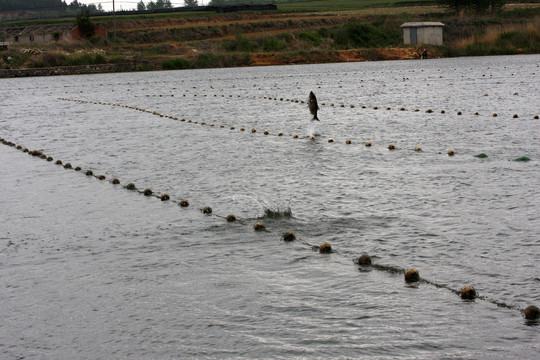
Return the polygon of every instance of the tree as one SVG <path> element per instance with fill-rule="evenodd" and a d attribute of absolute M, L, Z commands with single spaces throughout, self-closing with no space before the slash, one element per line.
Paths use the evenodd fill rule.
<path fill-rule="evenodd" d="M 146 5 L 146 9 L 150 10 L 163 9 L 173 8 L 171 1 L 169 0 L 156 0 L 156 2 L 151 1 Z"/>
<path fill-rule="evenodd" d="M 193 7 L 198 6 L 198 0 L 184 0 L 184 6 L 189 7 Z"/>
<path fill-rule="evenodd" d="M 81 33 L 81 37 L 86 38 L 87 38 L 91 37 L 95 35 L 95 25 L 90 19 L 90 12 L 87 10 L 76 15 L 76 20 L 77 26 L 78 26 Z"/>
<path fill-rule="evenodd" d="M 73 0 L 68 6 L 68 8 L 72 10 L 76 10 L 80 8 L 81 5 L 79 4 L 77 0 Z"/>
<path fill-rule="evenodd" d="M 96 13 L 98 12 L 98 8 L 94 4 L 84 5 L 85 4 L 81 5 L 81 10 L 84 11 L 89 11 L 91 13 Z"/>
<path fill-rule="evenodd" d="M 137 2 L 137 9 L 138 11 L 142 11 L 146 10 L 146 6 L 142 0 L 140 0 L 138 4 Z"/>

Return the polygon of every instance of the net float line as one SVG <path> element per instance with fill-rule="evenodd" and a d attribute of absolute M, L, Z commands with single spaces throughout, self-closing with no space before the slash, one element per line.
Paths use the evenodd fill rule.
<path fill-rule="evenodd" d="M 394 108 L 388 106 L 384 107 L 376 106 L 371 106 L 364 104 L 350 104 L 340 103 L 335 105 L 333 102 L 320 102 L 320 106 L 324 106 L 346 108 L 355 109 L 353 108 L 366 109 L 371 109 L 376 110 L 383 109 L 396 111 L 421 112 L 429 114 L 435 113 L 446 114 L 447 110 L 443 109 L 439 110 L 434 110 L 430 108 L 426 109 L 412 108 L 407 108 L 403 106 Z M 213 94 L 213 97 L 234 98 L 259 99 L 264 99 L 274 101 L 281 101 L 300 104 L 306 104 L 304 100 L 285 98 L 281 96 L 263 96 L 265 95 L 253 96 L 236 94 L 236 97 L 232 94 Z M 174 97 L 176 94 L 146 94 L 145 97 Z M 203 97 L 212 96 L 212 94 L 207 94 L 187 93 L 196 97 L 201 96 Z M 459 110 L 454 110 L 457 116 L 463 115 L 464 112 Z M 517 114 L 513 114 L 511 118 L 516 119 L 522 117 Z M 477 111 L 473 112 L 469 112 L 477 116 L 481 114 Z M 539 119 L 538 115 L 534 115 L 532 119 Z M 491 115 L 497 118 L 497 114 L 496 112 Z M 186 92 L 181 96 L 186 98 Z"/>
<path fill-rule="evenodd" d="M 90 169 L 83 170 L 80 166 L 74 166 L 69 162 L 64 162 L 58 158 L 54 163 L 54 164 L 68 170 L 72 170 L 76 172 L 80 172 L 87 177 L 93 177 L 101 181 L 107 181 L 111 184 L 114 186 L 120 186 L 126 190 L 138 193 L 147 197 L 153 197 L 158 199 L 163 202 L 170 202 L 175 204 L 182 208 L 186 208 L 190 206 L 189 200 L 184 199 L 178 200 L 172 199 L 168 193 L 155 192 L 150 188 L 137 188 L 134 183 L 129 183 L 123 186 L 118 178 L 114 178 L 107 180 L 107 177 L 103 174 L 96 173 Z M 41 150 L 30 150 L 22 145 L 18 145 L 1 137 L 0 138 L 0 142 L 7 146 L 13 147 L 22 152 L 49 162 L 53 163 L 53 156 L 48 156 Z M 225 220 L 228 217 L 213 213 L 211 206 L 206 206 L 200 210 L 203 214 L 208 216 L 212 215 Z M 238 220 L 239 224 L 246 225 L 245 221 Z"/>
<path fill-rule="evenodd" d="M 412 286 L 423 283 L 439 288 L 443 288 L 459 296 L 464 301 L 473 301 L 477 299 L 490 303 L 498 307 L 520 311 L 528 323 L 531 322 L 537 322 L 540 318 L 540 311 L 536 306 L 531 305 L 524 309 L 518 305 L 510 304 L 478 294 L 475 288 L 471 285 L 466 285 L 459 289 L 455 289 L 445 284 L 439 283 L 420 277 L 418 269 L 412 268 L 406 269 L 399 267 L 373 263 L 371 258 L 368 254 L 364 254 L 352 261 L 364 271 L 367 269 L 372 269 L 393 274 L 402 275 L 405 282 Z M 324 242 L 318 246 L 303 242 L 312 248 L 312 250 L 317 251 L 321 254 L 336 254 L 330 243 Z M 281 235 L 281 240 L 285 242 L 291 242 L 297 239 L 296 235 L 291 231 L 287 231 Z"/>
<path fill-rule="evenodd" d="M 104 174 L 98 174 L 90 169 L 84 170 L 79 166 L 74 166 L 68 162 L 65 163 L 58 158 L 54 164 L 62 167 L 65 169 L 80 172 L 88 177 L 93 177 L 101 181 L 105 181 L 106 180 L 113 185 L 119 185 L 126 190 L 138 193 L 147 197 L 153 197 L 158 199 L 161 201 L 169 201 L 177 205 L 182 208 L 190 207 L 190 202 L 185 199 L 175 200 L 167 193 L 155 192 L 149 188 L 140 189 L 133 183 L 122 185 L 118 178 L 113 178 L 108 181 Z M 30 150 L 22 145 L 18 145 L 1 137 L 0 138 L 0 142 L 35 157 L 51 162 L 54 160 L 52 156 L 48 156 L 40 150 Z M 226 216 L 214 213 L 210 206 L 206 206 L 200 209 L 201 213 L 208 216 L 214 216 L 230 222 L 236 222 L 245 226 L 249 225 L 247 221 L 242 219 L 238 219 L 233 213 Z M 261 224 L 262 226 L 262 230 L 269 232 L 262 223 L 257 223 L 254 227 L 255 230 L 261 230 Z"/>
<path fill-rule="evenodd" d="M 410 269 L 407 270 L 393 266 L 374 264 L 369 255 L 365 254 L 352 261 L 362 267 L 369 267 L 381 271 L 397 274 L 404 274 L 404 281 L 410 284 L 415 283 L 425 283 L 440 288 L 444 288 L 449 290 L 460 296 L 464 300 L 471 301 L 478 299 L 489 302 L 499 307 L 504 308 L 519 310 L 523 315 L 527 321 L 536 322 L 540 317 L 540 310 L 534 305 L 529 306 L 525 309 L 477 294 L 476 290 L 470 285 L 465 286 L 459 291 L 446 285 L 434 282 L 420 277 L 417 269 Z M 180 207 L 189 207 L 189 201 L 184 199 L 179 201 L 171 200 L 169 195 L 166 193 L 161 194 L 155 193 L 149 188 L 142 190 L 137 189 L 133 183 L 128 183 L 124 188 L 130 191 L 133 191 L 148 197 L 154 197 L 164 201 L 170 201 L 177 204 Z M 0 142 L 32 156 L 52 162 L 52 157 L 46 155 L 40 150 L 32 150 L 0 137 Z M 312 250 L 317 250 L 322 254 L 330 254 L 335 252 L 329 242 L 325 242 L 318 246 L 311 246 Z M 82 171 L 81 166 L 73 167 L 70 162 L 64 164 L 61 160 L 57 160 L 55 164 L 61 166 L 66 169 L 77 171 Z M 287 231 L 281 235 L 281 239 L 286 242 L 291 242 L 296 240 L 296 235 L 291 231 Z M 252 227 L 255 232 L 270 232 L 260 220 Z M 92 176 L 102 181 L 106 180 L 105 175 L 95 175 L 92 170 L 86 170 L 85 176 Z M 215 215 L 229 222 L 237 222 L 236 215 L 230 214 L 226 216 Z M 204 215 L 209 216 L 213 214 L 212 208 L 208 206 L 200 210 Z M 116 178 L 108 182 L 114 185 L 120 185 L 120 180 Z M 246 225 L 246 223 L 238 222 L 242 225 Z"/>
<path fill-rule="evenodd" d="M 474 287 L 470 285 L 467 285 L 458 290 L 444 284 L 436 282 L 420 277 L 418 270 L 413 268 L 405 269 L 398 267 L 373 263 L 371 258 L 368 254 L 363 254 L 353 262 L 363 268 L 371 268 L 377 270 L 395 274 L 402 274 L 404 277 L 404 281 L 409 284 L 422 283 L 428 284 L 438 288 L 444 288 L 459 296 L 464 300 L 471 301 L 475 299 L 479 299 L 497 306 L 497 307 L 511 309 L 520 311 L 527 321 L 534 321 L 540 319 L 540 313 L 536 312 L 537 307 L 532 305 L 524 309 L 519 306 L 514 304 L 510 304 L 478 294 Z"/>
<path fill-rule="evenodd" d="M 379 110 L 380 109 L 386 109 L 386 111 L 398 110 L 389 106 L 385 107 L 373 106 L 366 105 L 350 104 L 340 103 L 336 105 L 333 103 L 327 103 L 326 101 L 320 103 L 319 106 L 324 106 L 345 108 L 356 109 L 354 108 Z M 446 114 L 449 112 L 445 109 L 437 110 L 430 109 L 422 110 L 418 108 L 408 109 L 402 106 L 403 107 L 399 107 L 398 111 L 403 112 L 407 111 L 410 112 L 422 112 L 428 114 L 440 113 L 441 114 Z M 283 97 L 259 96 L 258 99 L 265 99 L 277 101 L 277 100 L 282 101 L 293 103 L 301 104 L 305 104 L 305 100 L 291 99 L 284 99 Z M 464 113 L 459 110 L 455 110 L 456 115 L 460 116 Z M 520 118 L 519 114 L 514 114 L 510 117 L 514 119 Z M 480 115 L 479 111 L 471 112 L 470 113 L 476 116 Z M 533 119 L 537 119 L 540 117 L 534 114 Z M 490 116 L 497 117 L 497 113 L 494 113 Z"/>
<path fill-rule="evenodd" d="M 314 86 L 320 87 L 325 84 L 319 80 L 321 76 L 352 76 L 358 77 L 360 83 L 374 83 L 385 86 L 391 81 L 402 83 L 410 82 L 410 77 L 404 77 L 405 73 L 427 73 L 420 76 L 424 76 L 428 73 L 421 69 L 404 69 L 398 74 L 393 69 L 388 73 L 394 73 L 393 79 L 382 80 L 378 77 L 386 71 L 365 71 L 351 70 L 344 72 L 327 71 L 315 74 L 307 73 L 302 75 L 303 78 L 315 78 L 316 82 Z M 279 84 L 276 79 L 293 79 L 286 81 L 288 85 L 295 85 L 297 89 L 300 89 L 300 83 L 293 80 L 298 77 L 295 75 L 273 75 L 269 76 L 215 77 L 214 80 L 228 83 L 229 84 L 233 81 L 245 81 L 256 82 L 262 79 L 272 80 L 274 83 L 273 87 L 277 87 Z M 142 80 L 120 81 L 116 81 L 107 83 L 91 84 L 63 85 L 64 88 L 75 88 L 101 86 L 154 85 L 157 83 L 168 84 L 174 83 L 169 80 L 157 81 L 146 81 Z M 423 82 L 427 81 L 438 82 L 442 79 L 452 82 L 456 80 L 448 77 L 442 77 L 440 69 L 437 68 L 438 78 L 434 72 L 430 78 L 424 78 Z M 180 82 L 183 84 L 193 83 L 198 84 L 200 79 L 186 79 L 176 80 L 175 78 L 174 85 Z M 48 89 L 50 86 L 35 86 L 31 87 L 27 87 L 26 90 L 43 89 Z M 235 84 L 215 87 L 222 87 L 221 91 L 224 91 L 223 87 L 232 88 L 238 88 Z M 464 78 L 462 74 L 462 79 L 469 81 L 478 80 L 470 77 Z M 195 89 L 202 88 L 202 86 L 191 85 L 190 89 Z M 488 77 L 483 73 L 481 78 L 493 78 L 493 73 Z M 342 81 L 338 80 L 339 88 L 342 88 Z M 214 89 L 214 85 L 210 85 L 210 89 Z M 517 91 L 512 95 L 520 95 Z M 535 77 L 535 71 L 530 74 Z M 486 92 L 483 96 L 490 96 Z M 430 82 L 425 84 L 430 87 Z M 18 88 L 18 90 L 24 90 L 24 88 Z M 253 87 L 259 86 L 254 83 Z M 171 89 L 175 90 L 178 88 L 174 87 Z M 513 72 L 510 76 L 514 77 Z M 504 69 L 508 68 L 504 65 Z M 490 71 L 498 71 L 494 69 Z"/>
<path fill-rule="evenodd" d="M 67 101 L 71 101 L 86 104 L 108 105 L 111 106 L 125 108 L 139 111 L 165 118 L 192 124 L 199 124 L 202 126 L 206 126 L 216 128 L 228 128 L 232 131 L 238 129 L 242 132 L 246 132 L 245 127 L 225 124 L 217 124 L 214 122 L 208 123 L 195 121 L 191 119 L 180 118 L 172 115 L 160 113 L 159 112 L 138 107 L 121 104 L 106 102 L 85 100 L 66 98 L 58 98 L 58 100 Z M 267 129 L 263 131 L 263 135 L 268 136 L 281 137 L 285 136 L 284 132 L 280 131 L 276 133 L 271 132 Z M 296 139 L 300 137 L 296 134 L 289 134 L 288 136 Z M 343 142 L 346 144 L 352 144 L 352 140 L 348 138 Z M 252 127 L 251 132 L 253 134 L 257 133 L 257 129 Z M 332 140 L 328 142 L 334 142 L 334 138 L 328 138 Z"/>
<path fill-rule="evenodd" d="M 264 96 L 253 96 L 252 98 L 275 100 L 284 101 L 303 104 L 306 103 L 302 100 L 294 99 L 285 99 L 284 97 L 276 96 Z M 352 108 L 359 107 L 363 109 L 371 108 L 371 106 L 339 103 L 339 107 L 343 108 L 346 107 Z M 413 110 L 409 110 L 402 106 L 398 109 L 401 111 L 409 111 L 430 113 L 434 113 L 435 111 L 431 109 L 421 110 L 417 108 Z M 166 96 L 174 97 L 174 94 L 147 94 L 146 97 L 168 97 Z M 200 96 L 196 93 L 189 93 L 189 89 L 185 89 L 183 95 L 181 96 L 186 97 L 186 93 L 195 97 Z M 252 89 L 244 88 L 237 88 L 234 84 L 231 88 L 246 91 Z M 441 115 L 446 113 L 446 109 L 441 109 L 440 111 Z M 518 114 L 514 114 L 513 119 L 519 118 Z M 373 106 L 374 111 L 380 108 L 377 106 Z M 457 115 L 462 115 L 462 111 L 457 111 Z M 244 97 L 238 94 L 235 96 L 238 98 Z M 392 107 L 386 107 L 386 110 L 392 110 Z M 210 95 L 206 93 L 201 96 L 205 97 Z M 334 107 L 334 103 L 329 103 L 329 106 Z M 209 86 L 211 90 L 215 90 L 213 86 Z M 321 105 L 326 106 L 326 102 L 322 102 Z M 534 115 L 534 119 L 538 119 L 538 115 Z M 226 97 L 225 94 L 221 94 L 220 97 Z M 232 98 L 233 94 L 229 94 L 228 97 Z M 218 96 L 218 94 L 213 94 L 214 98 Z M 479 115 L 479 113 L 475 111 L 474 115 Z M 225 92 L 224 88 L 218 91 Z M 518 95 L 518 92 L 514 92 L 513 95 Z M 203 93 L 207 91 L 206 89 L 202 89 Z M 246 95 L 245 98 L 250 98 L 252 97 Z M 195 85 L 192 89 L 198 89 Z M 258 88 L 259 92 L 263 88 Z M 297 90 L 301 88 L 297 86 Z M 484 94 L 484 96 L 488 96 L 488 94 Z M 498 115 L 494 114 L 494 118 Z"/>
<path fill-rule="evenodd" d="M 155 111 L 139 107 L 116 103 L 66 98 L 58 98 L 58 100 L 65 101 L 70 101 L 85 104 L 91 104 L 104 105 L 129 109 L 147 113 L 153 115 L 177 121 L 204 126 L 212 128 L 228 128 L 232 131 L 239 129 L 242 132 L 246 132 L 247 134 L 245 127 L 232 125 L 220 124 L 195 121 L 191 119 L 181 118 L 169 114 L 165 114 Z M 396 150 L 404 150 L 425 153 L 419 145 L 413 148 L 400 148 L 393 144 L 389 144 L 386 149 L 393 151 Z M 263 135 L 277 137 L 285 137 L 283 131 L 276 132 L 271 132 L 267 129 L 262 132 Z M 350 145 L 354 143 L 349 137 L 339 142 L 342 144 Z M 292 137 L 294 140 L 300 138 L 296 132 L 292 134 L 288 134 L 287 137 Z M 446 151 L 448 156 L 453 156 L 457 153 L 451 149 Z M 333 143 L 337 142 L 334 137 L 328 137 L 328 143 Z M 372 147 L 372 142 L 367 140 L 364 145 L 367 147 Z M 313 135 L 307 138 L 313 141 L 318 137 Z M 250 133 L 256 134 L 258 129 L 252 128 Z M 438 154 L 443 154 L 441 151 L 435 152 Z"/>

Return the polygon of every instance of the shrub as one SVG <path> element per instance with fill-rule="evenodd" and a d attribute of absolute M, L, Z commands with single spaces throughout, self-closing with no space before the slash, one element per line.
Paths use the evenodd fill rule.
<path fill-rule="evenodd" d="M 482 41 L 474 41 L 463 47 L 458 46 L 453 49 L 454 53 L 450 54 L 451 55 L 466 55 L 471 56 L 494 55 L 503 55 L 521 53 L 537 53 L 540 48 L 540 32 L 533 28 L 524 28 L 515 30 L 503 32 L 495 36 L 485 36 Z M 450 55 L 446 53 L 445 55 Z"/>
<path fill-rule="evenodd" d="M 92 65 L 105 63 L 107 62 L 104 56 L 100 54 L 93 55 L 91 54 L 86 54 L 76 57 L 67 57 L 64 65 L 74 66 L 85 65 Z"/>
<path fill-rule="evenodd" d="M 87 11 L 80 13 L 76 15 L 76 23 L 80 29 L 81 35 L 84 38 L 89 38 L 93 36 L 94 36 L 96 27 L 94 23 L 90 20 L 90 13 L 87 9 Z"/>
<path fill-rule="evenodd" d="M 529 52 L 534 52 L 540 49 L 540 32 L 534 30 L 522 30 L 512 31 L 501 33 L 495 44 L 498 47 L 504 47 L 509 48 L 513 47 Z"/>
<path fill-rule="evenodd" d="M 64 65 L 66 61 L 66 57 L 64 55 L 54 52 L 45 52 L 41 54 L 34 60 L 32 65 L 35 67 L 51 67 L 60 66 Z"/>
<path fill-rule="evenodd" d="M 172 54 L 175 49 L 174 45 L 170 43 L 162 43 L 152 47 L 148 50 L 147 49 L 147 53 L 152 54 Z"/>
<path fill-rule="evenodd" d="M 257 43 L 250 40 L 241 34 L 237 34 L 234 40 L 225 41 L 224 46 L 225 50 L 229 51 L 252 52 L 256 51 L 258 47 Z"/>
<path fill-rule="evenodd" d="M 97 64 L 102 64 L 107 62 L 105 57 L 101 54 L 96 54 L 94 59 L 94 63 Z"/>
<path fill-rule="evenodd" d="M 298 39 L 310 42 L 315 46 L 319 46 L 321 44 L 322 40 L 320 35 L 316 33 L 312 32 L 308 32 L 304 31 L 305 32 L 301 32 L 297 35 Z"/>
<path fill-rule="evenodd" d="M 489 10 L 494 11 L 500 11 L 504 6 L 507 0 L 439 0 L 439 2 L 447 7 L 451 11 L 455 13 L 460 13 L 464 11 L 471 10 L 477 13 L 483 13 Z"/>
<path fill-rule="evenodd" d="M 195 62 L 195 67 L 198 68 L 212 68 L 221 67 L 220 64 L 220 60 L 218 56 L 214 54 L 210 53 L 203 53 L 198 56 Z"/>
<path fill-rule="evenodd" d="M 347 23 L 344 27 L 338 28 L 333 31 L 332 36 L 337 47 L 344 48 L 351 47 L 381 47 L 389 45 L 396 45 L 397 40 L 386 32 L 369 24 L 364 24 L 356 21 L 352 21 Z"/>
<path fill-rule="evenodd" d="M 246 53 L 235 53 L 231 54 L 224 54 L 220 56 L 221 66 L 226 67 L 231 67 L 246 66 L 250 64 L 250 60 L 251 60 L 250 54 Z"/>
<path fill-rule="evenodd" d="M 101 35 L 95 35 L 89 38 L 88 37 L 88 41 L 94 45 L 108 45 L 107 39 L 105 38 Z"/>
<path fill-rule="evenodd" d="M 204 53 L 199 55 L 193 64 L 193 68 L 214 68 L 225 67 L 244 66 L 249 65 L 250 61 L 250 54 L 246 53 L 218 54 Z"/>
<path fill-rule="evenodd" d="M 173 59 L 169 59 L 162 62 L 162 69 L 165 70 L 172 70 L 187 69 L 191 67 L 191 66 L 190 62 L 186 59 L 182 58 L 177 58 Z"/>
<path fill-rule="evenodd" d="M 272 36 L 264 39 L 263 40 L 263 49 L 266 51 L 280 51 L 284 50 L 287 46 L 287 44 L 285 41 L 281 40 L 274 36 Z"/>
<path fill-rule="evenodd" d="M 533 18 L 539 15 L 540 13 L 540 8 L 533 8 L 528 7 L 524 8 L 516 8 L 502 12 L 500 15 L 501 18 L 513 19 L 518 18 Z"/>
<path fill-rule="evenodd" d="M 317 34 L 322 38 L 326 38 L 331 37 L 331 33 L 329 29 L 325 27 L 321 28 L 320 27 L 317 31 Z"/>
<path fill-rule="evenodd" d="M 136 67 L 136 71 L 150 71 L 153 69 L 147 64 L 141 64 Z"/>
<path fill-rule="evenodd" d="M 290 33 L 286 32 L 287 33 L 280 33 L 276 35 L 277 38 L 284 41 L 288 43 L 293 41 L 293 37 Z"/>

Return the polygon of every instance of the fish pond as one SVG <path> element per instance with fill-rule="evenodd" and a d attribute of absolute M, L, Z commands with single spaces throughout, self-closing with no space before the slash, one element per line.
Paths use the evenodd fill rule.
<path fill-rule="evenodd" d="M 525 56 L 490 57 L 111 74 L 11 79 L 1 79 L 0 143 L 0 357 L 7 359 L 338 358 L 449 358 L 472 359 L 534 358 L 539 355 L 539 322 L 526 320 L 522 311 L 529 305 L 540 306 L 540 101 L 540 55 Z M 317 95 L 320 122 L 313 121 L 306 102 L 310 91 Z M 458 293 L 467 284 L 478 292 L 474 300 L 462 300 Z M 405 269 L 418 269 L 420 282 L 404 282 Z M 371 256 L 371 267 L 356 263 L 362 253 Z M 330 243 L 332 253 L 319 253 L 320 244 Z M 295 232 L 295 241 L 284 241 L 284 232 Z M 253 229 L 257 221 L 265 225 L 263 232 Z M 234 213 L 236 221 L 226 221 Z"/>

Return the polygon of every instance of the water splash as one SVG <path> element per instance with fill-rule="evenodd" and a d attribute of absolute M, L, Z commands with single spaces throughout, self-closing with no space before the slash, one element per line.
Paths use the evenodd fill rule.
<path fill-rule="evenodd" d="M 229 198 L 237 205 L 239 211 L 243 212 L 245 218 L 255 218 L 259 219 L 268 218 L 275 218 L 288 217 L 292 216 L 292 211 L 290 205 L 290 198 L 282 200 L 274 200 L 267 197 L 256 195 L 246 195 L 242 194 L 240 195 L 234 195 Z M 256 212 L 254 215 L 254 210 L 253 203 L 256 207 Z"/>
<path fill-rule="evenodd" d="M 306 135 L 309 137 L 313 135 L 314 136 L 319 136 L 320 134 L 317 129 L 318 122 L 316 121 L 310 121 L 307 126 L 306 131 Z"/>

